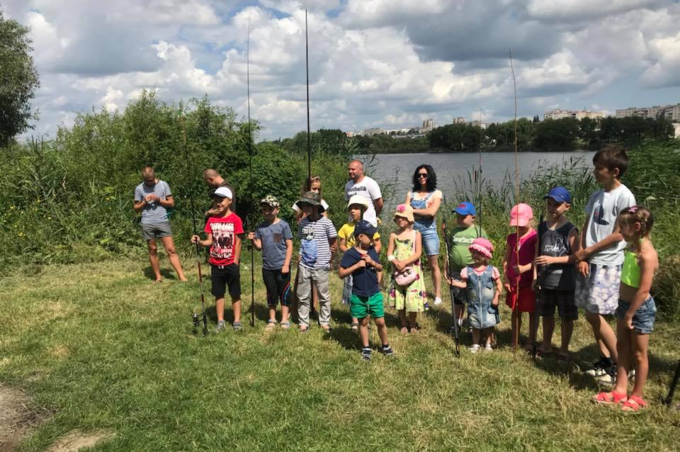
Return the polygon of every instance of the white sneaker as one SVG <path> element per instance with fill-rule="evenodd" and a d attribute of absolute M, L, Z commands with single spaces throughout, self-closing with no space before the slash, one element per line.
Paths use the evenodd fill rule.
<path fill-rule="evenodd" d="M 436 297 L 434 301 L 434 305 L 440 305 L 442 303 L 442 299 L 440 297 Z"/>
<path fill-rule="evenodd" d="M 485 352 L 492 352 L 493 350 L 492 346 L 490 344 L 486 344 L 485 347 Z"/>
<path fill-rule="evenodd" d="M 480 349 L 480 345 L 476 344 L 475 344 L 470 347 L 470 352 L 474 354 L 478 353 Z"/>

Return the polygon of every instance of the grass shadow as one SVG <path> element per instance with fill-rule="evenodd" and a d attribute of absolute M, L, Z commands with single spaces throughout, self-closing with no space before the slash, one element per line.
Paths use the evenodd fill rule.
<path fill-rule="evenodd" d="M 160 272 L 163 279 L 177 280 L 176 274 L 167 269 L 161 269 Z M 155 281 L 155 275 L 151 266 L 147 266 L 143 271 L 145 277 L 151 281 Z"/>

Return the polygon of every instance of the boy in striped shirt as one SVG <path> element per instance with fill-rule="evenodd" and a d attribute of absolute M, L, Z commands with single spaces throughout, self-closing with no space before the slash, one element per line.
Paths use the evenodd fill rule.
<path fill-rule="evenodd" d="M 331 255 L 331 247 L 335 244 L 337 233 L 332 222 L 327 218 L 322 216 L 324 209 L 321 204 L 319 194 L 315 192 L 308 192 L 295 204 L 307 215 L 298 223 L 298 236 L 301 240 L 298 270 L 299 274 L 297 293 L 299 301 L 298 312 L 300 332 L 306 332 L 309 328 L 309 315 L 313 281 L 316 285 L 319 298 L 319 323 L 324 330 L 330 331 L 330 324 L 331 306 L 329 288 L 329 279 Z"/>

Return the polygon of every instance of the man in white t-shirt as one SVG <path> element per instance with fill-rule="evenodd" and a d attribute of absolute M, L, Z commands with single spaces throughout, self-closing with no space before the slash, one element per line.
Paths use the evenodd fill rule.
<path fill-rule="evenodd" d="M 367 199 L 369 201 L 369 205 L 363 216 L 364 220 L 368 221 L 376 228 L 378 224 L 378 218 L 383 207 L 383 200 L 379 185 L 376 181 L 369 177 L 364 175 L 364 171 L 363 163 L 358 160 L 353 160 L 349 163 L 348 170 L 350 179 L 345 186 L 345 199 L 349 200 L 352 196 L 357 195 Z"/>

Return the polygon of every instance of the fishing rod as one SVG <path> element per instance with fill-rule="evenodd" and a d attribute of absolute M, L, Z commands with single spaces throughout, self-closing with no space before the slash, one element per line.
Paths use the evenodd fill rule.
<path fill-rule="evenodd" d="M 249 10 L 248 19 L 246 56 L 247 68 L 247 109 L 248 131 L 248 143 L 249 165 L 249 186 L 252 194 L 253 190 L 252 181 L 252 159 L 253 155 L 252 140 L 252 126 L 251 119 L 250 96 L 249 56 L 250 40 L 250 14 L 251 10 Z M 254 294 L 255 288 L 254 263 L 254 247 L 251 240 L 249 243 L 251 270 L 251 318 L 250 322 L 252 327 L 254 327 L 255 321 L 255 298 Z M 252 209 L 252 200 L 251 202 L 251 211 Z M 250 214 L 252 220 L 252 211 Z"/>
<path fill-rule="evenodd" d="M 307 120 L 307 140 L 306 144 L 307 148 L 307 165 L 308 173 L 307 182 L 305 186 L 311 188 L 311 181 L 312 177 L 311 170 L 311 157 L 312 153 L 311 144 L 310 108 L 309 79 L 309 55 L 308 32 L 308 27 L 307 10 L 305 10 L 305 40 L 306 84 L 306 98 Z M 297 311 L 299 307 L 299 299 L 297 293 L 300 274 L 300 266 L 298 262 L 294 284 L 294 287 L 292 292 Z M 314 315 L 314 303 L 311 301 L 311 315 Z M 312 300 L 313 300 L 313 291 L 312 293 Z"/>
<path fill-rule="evenodd" d="M 662 401 L 665 405 L 670 407 L 672 405 L 674 394 L 680 379 L 680 360 L 677 365 L 675 372 L 669 391 L 668 396 L 664 399 Z"/>
<path fill-rule="evenodd" d="M 518 148 L 517 129 L 517 97 L 516 80 L 511 49 L 509 49 L 509 59 L 513 82 L 514 102 L 514 137 L 513 141 L 514 147 L 515 179 L 515 192 L 516 216 L 519 217 L 519 197 L 520 193 L 519 178 Z M 516 285 L 514 293 L 512 307 L 514 328 L 515 332 L 514 337 L 514 352 L 517 352 L 519 337 L 519 315 L 517 314 L 518 308 L 520 287 L 519 286 L 521 275 L 517 270 L 516 281 Z M 516 229 L 516 236 L 515 251 L 517 266 L 519 267 L 519 248 L 520 241 L 519 222 L 517 222 Z"/>
<path fill-rule="evenodd" d="M 453 331 L 455 343 L 455 355 L 460 359 L 460 337 L 458 321 L 458 316 L 456 315 L 455 302 L 455 288 L 449 284 L 453 322 Z M 446 220 L 444 217 L 442 223 L 442 230 L 444 238 L 446 255 L 446 263 L 447 275 L 446 273 L 447 280 L 451 278 L 451 272 L 449 248 L 449 244 L 447 235 Z"/>
<path fill-rule="evenodd" d="M 537 358 L 538 352 L 538 329 L 540 321 L 540 317 L 542 303 L 540 295 L 541 291 L 540 280 L 541 282 L 541 273 L 540 266 L 535 266 L 536 270 L 536 274 L 537 284 L 535 288 L 535 305 L 534 320 L 532 323 L 532 327 L 535 333 L 532 349 L 532 356 L 535 362 Z M 542 246 L 540 230 L 540 225 L 544 222 L 542 214 L 539 221 L 538 249 L 542 252 Z"/>
<path fill-rule="evenodd" d="M 477 237 L 481 237 L 482 225 L 482 189 L 483 177 L 482 158 L 482 154 L 481 139 L 480 142 L 479 149 L 478 176 L 478 180 L 479 180 L 477 188 L 478 192 L 478 200 L 477 215 L 479 222 L 479 227 Z M 483 136 L 482 127 L 481 109 L 479 115 L 480 132 Z"/>
<path fill-rule="evenodd" d="M 200 246 L 197 241 L 195 244 L 195 252 L 199 283 L 199 290 L 202 309 L 201 317 L 194 311 L 192 314 L 192 319 L 194 327 L 194 334 L 197 334 L 201 324 L 203 324 L 203 334 L 208 335 L 208 327 L 207 314 L 205 302 L 203 283 L 202 272 L 200 258 Z M 198 236 L 197 225 L 195 213 L 195 208 L 193 196 L 193 191 L 190 190 L 190 205 L 192 218 L 193 232 L 194 236 Z M 183 115 L 181 115 L 180 120 L 183 136 L 183 150 L 185 156 L 188 160 L 187 139 L 186 129 Z"/>
<path fill-rule="evenodd" d="M 310 105 L 309 82 L 309 55 L 308 32 L 307 10 L 305 10 L 305 40 L 306 62 L 306 96 L 307 118 L 307 143 L 308 165 L 308 181 L 311 186 L 311 156 L 312 152 L 311 147 L 311 139 L 310 116 Z"/>

